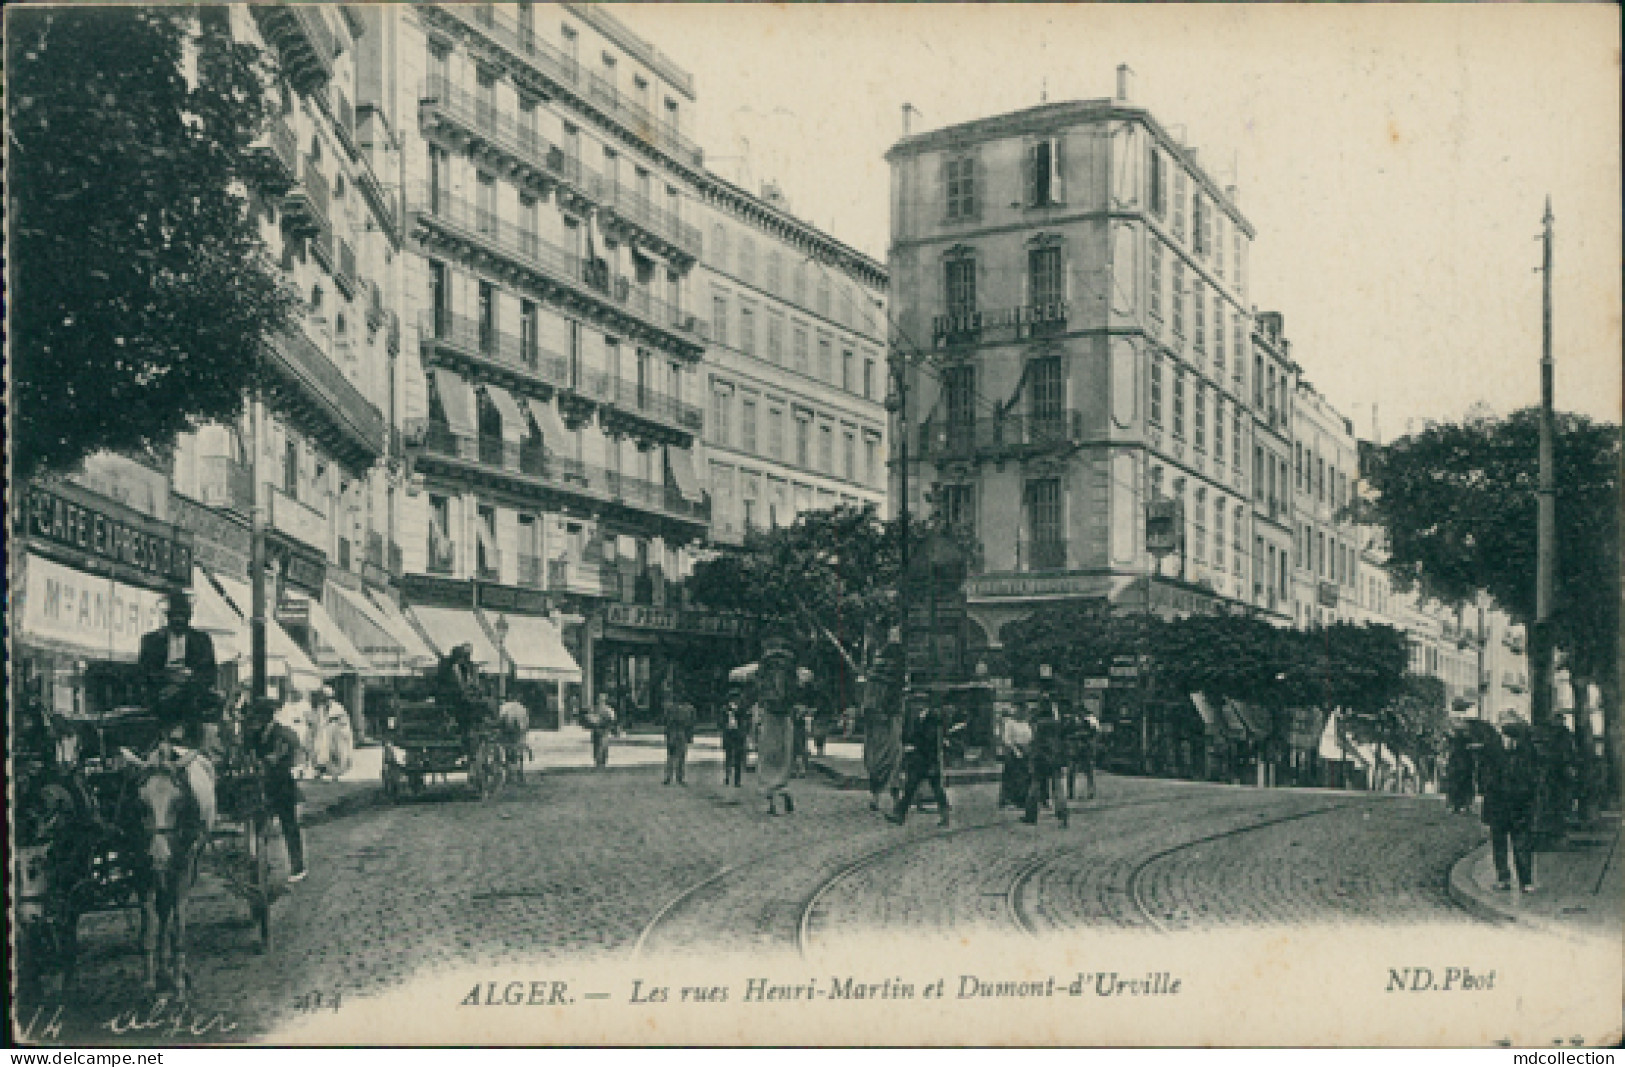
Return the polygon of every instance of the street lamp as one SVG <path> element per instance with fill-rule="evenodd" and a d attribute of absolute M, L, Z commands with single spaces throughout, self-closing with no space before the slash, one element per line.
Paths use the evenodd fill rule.
<path fill-rule="evenodd" d="M 498 696 L 501 701 L 506 701 L 506 686 L 507 676 L 505 644 L 509 631 L 509 624 L 504 615 L 499 614 L 494 626 L 498 642 L 499 659 Z"/>

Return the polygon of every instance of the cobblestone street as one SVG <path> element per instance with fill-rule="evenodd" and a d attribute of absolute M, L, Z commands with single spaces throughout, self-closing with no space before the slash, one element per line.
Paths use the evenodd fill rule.
<path fill-rule="evenodd" d="M 483 804 L 454 788 L 399 807 L 372 802 L 307 830 L 312 876 L 275 905 L 271 950 L 257 955 L 245 907 L 205 873 L 191 909 L 192 1016 L 206 1021 L 218 1013 L 236 1027 L 227 1040 L 265 1034 L 320 997 L 363 998 L 387 991 L 428 969 L 741 949 L 807 950 L 835 931 L 941 932 L 989 928 L 1044 936 L 1075 927 L 1182 931 L 1252 923 L 1291 924 L 1372 918 L 1478 924 L 1450 902 L 1446 879 L 1452 863 L 1481 840 L 1479 825 L 1430 799 L 1252 789 L 1103 777 L 1098 800 L 1077 806 L 1066 831 L 1047 813 L 1038 826 L 1021 825 L 1014 810 L 997 810 L 991 783 L 954 789 L 954 828 L 942 831 L 933 813 L 915 813 L 900 831 L 869 810 L 866 793 L 835 790 L 811 778 L 796 784 L 797 813 L 770 819 L 760 809 L 753 787 L 724 789 L 719 766 L 698 766 L 685 787 L 663 786 L 656 767 L 534 776 Z M 109 1040 L 108 1021 L 143 1006 L 134 916 L 101 914 L 84 920 L 81 995 L 66 1024 L 93 1028 L 90 1039 Z"/>

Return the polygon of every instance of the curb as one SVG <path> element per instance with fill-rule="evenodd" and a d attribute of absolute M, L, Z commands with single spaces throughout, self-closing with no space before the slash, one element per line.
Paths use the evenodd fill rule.
<path fill-rule="evenodd" d="M 1573 943 L 1589 944 L 1598 939 L 1559 921 L 1533 915 L 1502 903 L 1500 898 L 1480 888 L 1473 874 L 1475 867 L 1491 850 L 1488 842 L 1474 848 L 1452 865 L 1449 878 L 1449 894 L 1453 902 L 1477 917 L 1504 927 L 1518 927 L 1559 937 Z"/>

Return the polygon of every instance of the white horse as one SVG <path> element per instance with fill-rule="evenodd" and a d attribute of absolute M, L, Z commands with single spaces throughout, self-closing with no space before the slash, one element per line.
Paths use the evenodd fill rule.
<path fill-rule="evenodd" d="M 199 855 L 208 842 L 217 816 L 214 765 L 196 752 L 178 753 L 165 743 L 149 759 L 136 759 L 132 765 L 145 845 L 142 897 L 141 939 L 145 956 L 145 984 L 149 993 L 157 992 L 159 977 L 167 974 L 177 995 L 185 995 L 188 981 L 185 957 L 187 895 L 196 881 Z"/>

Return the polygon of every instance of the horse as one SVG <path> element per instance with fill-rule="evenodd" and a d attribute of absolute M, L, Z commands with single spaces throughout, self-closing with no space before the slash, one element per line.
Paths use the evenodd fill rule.
<path fill-rule="evenodd" d="M 140 819 L 140 839 L 142 843 L 141 916 L 141 940 L 145 958 L 144 980 L 148 993 L 156 993 L 160 975 L 168 976 L 177 994 L 185 995 L 188 978 L 185 963 L 186 907 L 188 893 L 196 881 L 200 853 L 207 844 L 216 819 L 215 771 L 209 760 L 196 752 L 178 754 L 163 744 L 150 758 L 133 762 L 133 792 Z"/>

